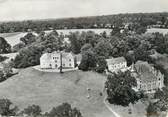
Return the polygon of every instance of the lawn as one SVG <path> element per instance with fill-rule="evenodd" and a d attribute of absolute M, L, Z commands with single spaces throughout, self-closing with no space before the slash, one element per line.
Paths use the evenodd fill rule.
<path fill-rule="evenodd" d="M 42 108 L 43 112 L 48 111 L 53 107 L 57 106 L 63 103 L 63 102 L 67 102 L 69 103 L 74 107 L 76 107 L 80 109 L 84 117 L 114 117 L 110 111 L 106 108 L 104 102 L 103 104 L 104 96 L 99 96 L 102 91 L 104 86 L 104 82 L 106 81 L 106 77 L 97 73 L 91 72 L 85 72 L 79 71 L 67 72 L 63 74 L 55 73 L 46 73 L 38 71 L 32 68 L 28 68 L 20 71 L 20 73 L 0 84 L 0 94 L 1 98 L 9 98 L 14 104 L 18 106 L 21 110 L 29 105 L 34 104 L 40 105 Z M 90 99 L 87 98 L 88 93 L 87 88 L 91 88 L 90 95 Z"/>

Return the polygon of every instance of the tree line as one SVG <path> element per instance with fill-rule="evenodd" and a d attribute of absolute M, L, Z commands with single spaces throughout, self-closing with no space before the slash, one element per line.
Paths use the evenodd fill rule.
<path fill-rule="evenodd" d="M 26 115 L 32 117 L 82 117 L 82 115 L 79 109 L 75 108 L 74 108 L 68 103 L 62 103 L 61 105 L 54 107 L 48 112 L 42 113 L 42 110 L 40 106 L 38 105 L 32 104 L 34 105 L 29 105 L 29 106 L 20 111 L 18 107 L 13 104 L 9 99 L 0 99 L 0 115 L 3 116 L 22 116 Z"/>
<path fill-rule="evenodd" d="M 133 28 L 139 26 L 146 27 L 150 25 L 154 25 L 157 24 L 158 20 L 163 26 L 164 24 L 166 29 L 168 25 L 168 19 L 167 21 L 168 13 L 162 13 L 136 13 L 112 15 L 97 16 L 89 17 L 70 18 L 63 19 L 41 20 L 34 20 L 24 21 L 6 22 L 1 22 L 0 25 L 0 33 L 19 32 L 26 32 L 31 29 L 31 30 L 39 32 L 44 30 L 57 29 L 79 29 L 98 28 L 105 28 L 122 27 L 123 24 L 127 23 L 131 23 L 131 25 L 129 25 Z M 109 26 L 106 25 L 108 24 Z"/>

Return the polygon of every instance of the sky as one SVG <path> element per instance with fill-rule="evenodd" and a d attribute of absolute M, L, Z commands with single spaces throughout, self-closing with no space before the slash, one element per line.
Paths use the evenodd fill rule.
<path fill-rule="evenodd" d="M 14 21 L 18 20 L 39 19 L 59 18 L 70 17 L 77 17 L 86 16 L 105 15 L 111 14 L 126 13 L 135 13 L 144 12 L 142 13 L 149 12 L 168 12 L 168 0 L 0 0 L 0 21 Z"/>

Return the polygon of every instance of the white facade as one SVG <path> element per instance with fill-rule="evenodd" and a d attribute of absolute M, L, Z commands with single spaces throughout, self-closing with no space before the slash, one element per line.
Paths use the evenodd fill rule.
<path fill-rule="evenodd" d="M 127 62 L 124 57 L 120 57 L 116 58 L 106 59 L 107 63 L 108 69 L 110 72 L 116 72 L 120 70 L 122 71 L 126 71 L 127 69 Z"/>
<path fill-rule="evenodd" d="M 61 65 L 61 54 L 62 56 L 62 67 L 65 68 L 73 68 L 75 67 L 74 58 L 72 54 L 71 53 L 67 53 L 63 52 L 62 53 L 58 52 L 54 52 L 52 53 L 46 53 L 41 56 L 40 61 L 40 67 L 43 69 L 59 69 Z"/>

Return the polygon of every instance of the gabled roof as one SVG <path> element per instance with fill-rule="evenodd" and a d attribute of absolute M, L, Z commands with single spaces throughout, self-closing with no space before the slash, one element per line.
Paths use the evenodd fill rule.
<path fill-rule="evenodd" d="M 157 70 L 151 65 L 147 62 L 142 61 L 138 61 L 138 63 L 137 61 L 134 67 L 134 68 L 137 73 L 139 78 L 140 78 L 141 82 L 147 82 L 156 81 L 157 80 L 157 76 L 156 77 L 155 74 L 152 72 L 155 71 L 156 73 L 156 75 L 160 74 L 159 73 L 159 71 Z"/>
<path fill-rule="evenodd" d="M 107 65 L 117 64 L 121 63 L 126 62 L 126 59 L 123 57 L 120 57 L 116 58 L 106 59 L 107 63 Z"/>

